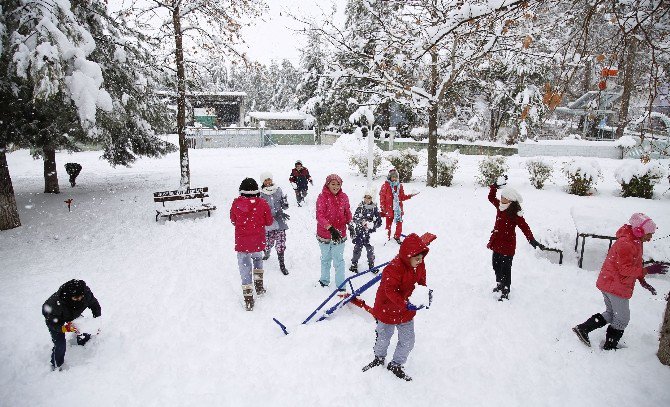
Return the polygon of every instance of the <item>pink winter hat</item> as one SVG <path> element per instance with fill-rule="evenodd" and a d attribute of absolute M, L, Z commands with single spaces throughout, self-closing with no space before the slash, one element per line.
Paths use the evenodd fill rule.
<path fill-rule="evenodd" d="M 338 181 L 338 183 L 342 184 L 342 180 L 341 177 L 336 174 L 331 174 L 327 176 L 325 184 L 327 185 L 328 184 L 332 181 L 334 180 Z"/>
<path fill-rule="evenodd" d="M 646 215 L 642 213 L 634 213 L 629 220 L 629 224 L 632 226 L 633 234 L 637 237 L 641 237 L 647 234 L 654 233 L 657 227 L 653 220 Z"/>

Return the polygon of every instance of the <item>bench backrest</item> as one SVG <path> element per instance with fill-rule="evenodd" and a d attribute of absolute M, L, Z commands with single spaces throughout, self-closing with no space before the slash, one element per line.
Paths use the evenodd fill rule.
<path fill-rule="evenodd" d="M 160 192 L 154 192 L 154 202 L 163 202 L 173 201 L 193 199 L 201 199 L 209 197 L 208 192 L 208 187 L 203 187 L 201 188 L 190 188 L 185 191 L 183 190 L 164 191 Z"/>

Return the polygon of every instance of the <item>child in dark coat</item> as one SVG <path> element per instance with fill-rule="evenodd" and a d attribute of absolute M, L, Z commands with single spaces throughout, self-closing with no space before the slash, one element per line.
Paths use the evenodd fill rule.
<path fill-rule="evenodd" d="M 516 225 L 520 228 L 533 248 L 545 248 L 535 240 L 530 228 L 523 217 L 523 213 L 521 209 L 522 197 L 515 189 L 508 187 L 502 189 L 500 201 L 495 197 L 498 189 L 506 184 L 506 178 L 500 177 L 495 184 L 490 185 L 488 199 L 496 209 L 496 219 L 487 248 L 493 251 L 492 258 L 492 264 L 496 279 L 496 286 L 492 292 L 502 292 L 499 301 L 508 300 L 511 287 L 511 268 L 516 246 Z"/>
<path fill-rule="evenodd" d="M 368 263 L 368 269 L 373 268 L 375 259 L 374 252 L 374 248 L 370 243 L 370 234 L 374 232 L 381 226 L 382 222 L 381 216 L 377 205 L 374 201 L 374 192 L 366 191 L 363 200 L 358 206 L 353 216 L 353 220 L 350 226 L 350 232 L 354 246 L 352 262 L 350 269 L 353 273 L 358 273 L 358 261 L 362 253 L 363 246 L 366 248 Z"/>
<path fill-rule="evenodd" d="M 295 166 L 291 173 L 289 180 L 292 185 L 296 195 L 297 205 L 300 206 L 304 200 L 307 195 L 309 184 L 313 184 L 313 181 L 311 177 L 307 168 L 303 166 L 302 162 L 298 159 L 295 163 Z"/>
<path fill-rule="evenodd" d="M 230 218 L 235 228 L 235 249 L 237 253 L 238 265 L 242 283 L 242 290 L 247 311 L 253 310 L 254 302 L 252 280 L 252 263 L 253 265 L 253 280 L 257 295 L 267 292 L 263 286 L 263 255 L 266 245 L 266 236 L 265 227 L 273 224 L 274 220 L 269 206 L 265 200 L 259 197 L 260 192 L 256 181 L 251 178 L 247 178 L 242 181 L 239 190 L 240 196 L 233 200 L 230 211 Z"/>
<path fill-rule="evenodd" d="M 91 335 L 87 333 L 80 333 L 70 323 L 81 315 L 86 308 L 90 309 L 94 318 L 101 316 L 101 309 L 100 304 L 84 281 L 73 279 L 61 285 L 57 292 L 51 295 L 42 306 L 42 312 L 54 346 L 52 350 L 51 359 L 52 369 L 58 369 L 63 363 L 66 350 L 65 332 L 78 332 L 77 343 L 83 346 L 89 340 Z"/>

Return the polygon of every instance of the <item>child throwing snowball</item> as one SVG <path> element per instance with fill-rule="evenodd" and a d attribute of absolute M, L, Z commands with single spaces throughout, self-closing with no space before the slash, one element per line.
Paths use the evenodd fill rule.
<path fill-rule="evenodd" d="M 499 177 L 496 183 L 490 185 L 488 199 L 496 209 L 496 219 L 487 248 L 493 251 L 492 258 L 492 264 L 496 280 L 496 286 L 493 290 L 494 293 L 501 292 L 499 301 L 508 300 L 511 287 L 511 268 L 516 246 L 516 227 L 519 227 L 533 248 L 545 248 L 535 240 L 530 228 L 523 217 L 523 213 L 521 207 L 522 197 L 515 189 L 508 187 L 501 190 L 501 200 L 496 199 L 497 190 L 506 185 L 507 177 Z"/>

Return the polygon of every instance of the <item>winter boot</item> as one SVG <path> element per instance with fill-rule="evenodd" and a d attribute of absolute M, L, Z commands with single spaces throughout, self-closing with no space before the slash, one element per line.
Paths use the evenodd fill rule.
<path fill-rule="evenodd" d="M 373 262 L 369 262 L 368 265 L 368 270 L 372 270 L 374 268 L 374 264 Z"/>
<path fill-rule="evenodd" d="M 494 293 L 500 292 L 502 288 L 502 287 L 501 283 L 498 282 L 496 286 L 492 291 Z"/>
<path fill-rule="evenodd" d="M 394 239 L 399 245 L 402 244 L 402 241 L 400 237 L 394 237 Z"/>
<path fill-rule="evenodd" d="M 288 275 L 289 273 L 287 269 L 286 270 L 285 261 L 284 252 L 280 253 L 277 254 L 280 268 L 280 271 L 283 273 L 281 274 Z"/>
<path fill-rule="evenodd" d="M 384 357 L 375 356 L 374 360 L 364 367 L 362 369 L 363 373 L 364 372 L 374 367 L 379 366 L 383 366 L 385 361 Z"/>
<path fill-rule="evenodd" d="M 256 292 L 257 295 L 261 295 L 265 293 L 266 291 L 264 287 L 263 286 L 263 276 L 264 270 L 262 269 L 254 269 L 253 272 L 254 283 Z"/>
<path fill-rule="evenodd" d="M 247 285 L 242 285 L 242 290 L 245 303 L 245 309 L 248 311 L 252 311 L 254 306 L 253 287 L 252 283 Z"/>
<path fill-rule="evenodd" d="M 78 335 L 76 339 L 78 345 L 83 346 L 91 339 L 91 335 L 87 333 L 83 333 L 79 335 Z"/>
<path fill-rule="evenodd" d="M 618 349 L 617 346 L 619 341 L 623 335 L 624 331 L 612 327 L 610 324 L 607 329 L 606 340 L 602 350 L 614 350 Z"/>
<path fill-rule="evenodd" d="M 350 271 L 354 273 L 358 273 L 358 268 L 357 264 L 352 264 L 350 268 L 349 269 Z"/>
<path fill-rule="evenodd" d="M 604 327 L 607 323 L 604 318 L 601 314 L 593 314 L 587 321 L 572 328 L 573 331 L 577 336 L 581 342 L 590 347 L 591 345 L 588 335 L 591 331 Z"/>
<path fill-rule="evenodd" d="M 503 302 L 505 300 L 509 300 L 509 294 L 510 290 L 504 287 L 501 287 L 501 295 L 499 299 L 498 300 L 499 302 Z"/>
<path fill-rule="evenodd" d="M 271 250 L 272 249 L 269 248 L 265 249 L 263 258 L 261 259 L 265 260 L 268 260 L 270 258 L 271 254 Z"/>
<path fill-rule="evenodd" d="M 396 363 L 392 362 L 388 364 L 387 369 L 392 372 L 395 376 L 406 381 L 410 381 L 413 379 L 405 373 L 402 367 L 403 366 Z"/>

